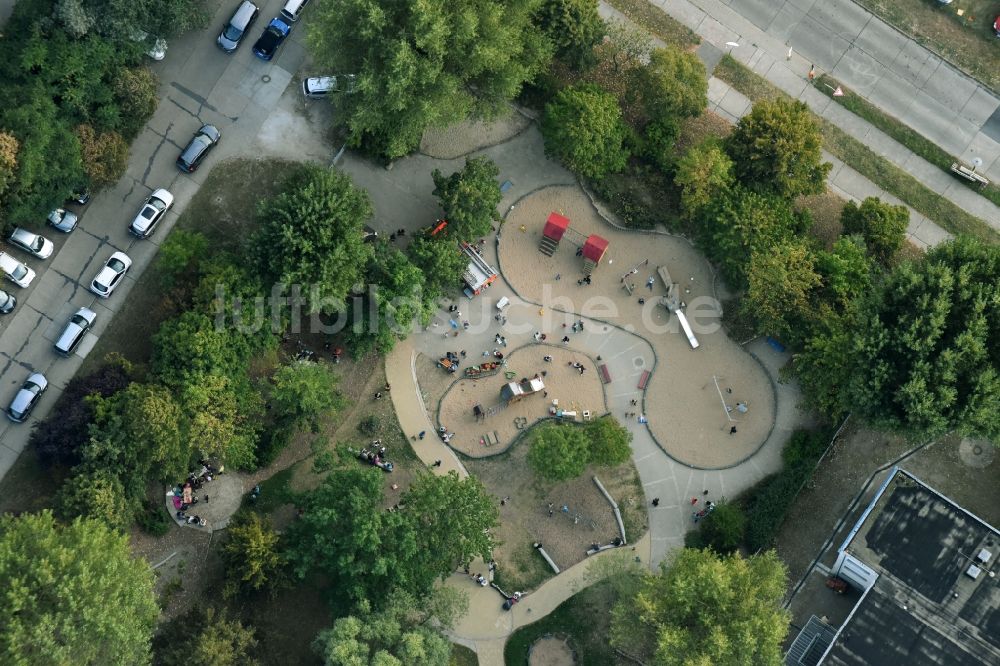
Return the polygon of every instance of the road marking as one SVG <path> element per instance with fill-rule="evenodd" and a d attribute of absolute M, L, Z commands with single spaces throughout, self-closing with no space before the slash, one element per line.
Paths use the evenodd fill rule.
<path fill-rule="evenodd" d="M 644 488 L 645 487 L 653 485 L 667 481 L 672 479 L 672 477 L 665 477 L 654 481 L 648 482 L 643 484 Z"/>

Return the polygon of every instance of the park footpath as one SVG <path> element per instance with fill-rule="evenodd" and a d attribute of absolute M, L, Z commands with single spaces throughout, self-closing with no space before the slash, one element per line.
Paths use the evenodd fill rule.
<path fill-rule="evenodd" d="M 698 0 L 699 7 L 686 0 L 654 0 L 653 4 L 697 33 L 704 40 L 697 53 L 710 72 L 726 52 L 793 98 L 805 102 L 813 112 L 836 126 L 906 172 L 925 186 L 972 214 L 984 220 L 995 229 L 1000 230 L 1000 208 L 900 144 L 863 119 L 840 106 L 808 82 L 808 72 L 814 64 L 794 52 L 788 58 L 788 47 L 721 3 L 710 0 Z M 824 151 L 824 159 L 834 165 L 828 179 L 829 188 L 839 195 L 857 201 L 873 196 L 894 204 L 907 205 L 836 158 Z M 752 101 L 715 76 L 709 78 L 709 109 L 734 123 L 751 109 Z M 908 230 L 909 240 L 922 249 L 951 239 L 951 234 L 908 206 L 911 215 Z M 599 9 L 603 17 L 631 23 L 624 15 L 602 1 Z M 988 138 L 977 135 L 983 153 L 989 153 L 987 144 L 994 144 Z M 985 163 L 993 164 L 991 156 Z M 660 39 L 653 42 L 662 45 Z"/>

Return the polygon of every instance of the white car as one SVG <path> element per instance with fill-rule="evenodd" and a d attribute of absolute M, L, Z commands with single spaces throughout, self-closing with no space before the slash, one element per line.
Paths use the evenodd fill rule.
<path fill-rule="evenodd" d="M 30 268 L 12 256 L 4 252 L 0 252 L 0 270 L 6 278 L 23 288 L 27 288 L 33 280 L 35 276 L 35 272 Z"/>
<path fill-rule="evenodd" d="M 51 256 L 54 246 L 52 242 L 42 236 L 19 227 L 15 227 L 8 239 L 8 242 L 40 259 L 45 259 Z"/>
<path fill-rule="evenodd" d="M 93 325 L 97 315 L 94 311 L 84 307 L 78 309 L 76 313 L 72 316 L 54 345 L 55 350 L 61 355 L 68 356 L 73 353 Z"/>
<path fill-rule="evenodd" d="M 102 298 L 108 298 L 120 284 L 124 276 L 132 264 L 132 260 L 123 252 L 114 252 L 92 282 L 90 289 L 93 293 Z"/>
<path fill-rule="evenodd" d="M 129 232 L 140 238 L 147 238 L 154 232 L 156 227 L 167 211 L 172 205 L 174 198 L 170 192 L 161 188 L 153 192 L 146 200 L 129 227 Z"/>

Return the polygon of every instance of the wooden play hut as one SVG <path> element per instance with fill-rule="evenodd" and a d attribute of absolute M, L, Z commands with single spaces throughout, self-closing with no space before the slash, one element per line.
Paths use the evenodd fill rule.
<path fill-rule="evenodd" d="M 609 241 L 598 235 L 592 234 L 586 240 L 582 249 L 582 254 L 584 261 L 583 273 L 588 276 L 591 275 L 593 271 L 603 258 L 609 245 Z"/>
<path fill-rule="evenodd" d="M 556 251 L 561 240 L 569 227 L 570 220 L 566 217 L 552 211 L 546 221 L 543 231 L 539 249 L 544 254 L 551 257 Z"/>

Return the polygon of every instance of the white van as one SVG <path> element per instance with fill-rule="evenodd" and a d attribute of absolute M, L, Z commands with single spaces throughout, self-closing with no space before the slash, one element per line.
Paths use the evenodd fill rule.
<path fill-rule="evenodd" d="M 297 21 L 301 13 L 310 0 L 288 0 L 280 12 L 280 16 L 291 22 Z"/>

